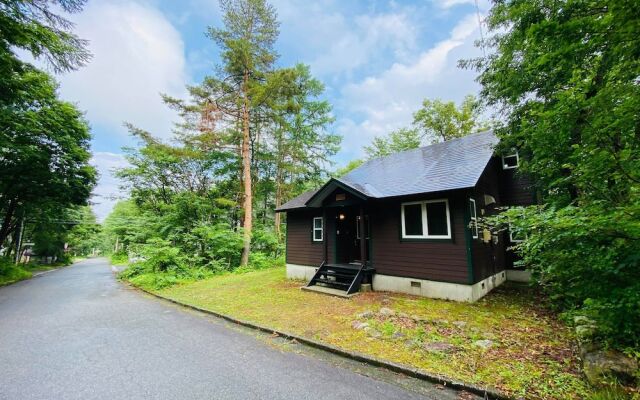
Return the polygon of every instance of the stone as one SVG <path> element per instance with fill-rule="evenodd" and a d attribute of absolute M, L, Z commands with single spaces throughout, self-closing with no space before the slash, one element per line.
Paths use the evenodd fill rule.
<path fill-rule="evenodd" d="M 611 377 L 613 377 L 622 383 L 629 384 L 633 384 L 638 373 L 638 362 L 634 359 L 623 354 L 623 353 L 611 350 L 594 350 L 596 351 L 583 352 L 582 356 L 583 364 L 583 370 L 587 379 L 592 385 L 599 386 L 604 386 L 609 382 Z"/>
<path fill-rule="evenodd" d="M 575 329 L 576 335 L 579 339 L 583 341 L 592 338 L 597 328 L 595 325 L 578 325 Z"/>
<path fill-rule="evenodd" d="M 432 322 L 436 325 L 448 325 L 449 323 L 449 321 L 445 319 L 437 319 Z"/>
<path fill-rule="evenodd" d="M 391 337 L 393 339 L 401 339 L 405 337 L 406 335 L 401 332 L 397 331 L 393 333 Z"/>
<path fill-rule="evenodd" d="M 361 313 L 360 313 L 356 316 L 360 319 L 369 319 L 374 317 L 375 315 L 373 311 L 369 310 L 366 311 Z"/>
<path fill-rule="evenodd" d="M 391 309 L 386 307 L 382 307 L 379 311 L 378 313 L 383 316 L 385 316 L 387 317 L 395 315 L 395 311 Z"/>
<path fill-rule="evenodd" d="M 468 324 L 464 321 L 454 321 L 453 324 L 454 325 L 458 328 L 461 329 L 463 328 Z"/>
<path fill-rule="evenodd" d="M 352 323 L 352 328 L 359 330 L 361 330 L 368 327 L 370 325 L 366 322 L 354 321 Z"/>
<path fill-rule="evenodd" d="M 406 318 L 406 319 L 410 318 L 408 314 L 404 313 L 398 313 L 398 315 L 397 313 L 398 317 L 402 318 Z"/>
<path fill-rule="evenodd" d="M 444 342 L 431 342 L 423 344 L 423 347 L 426 351 L 434 353 L 449 353 L 453 352 L 457 350 L 457 347 L 451 344 Z"/>
<path fill-rule="evenodd" d="M 494 342 L 491 340 L 487 339 L 483 339 L 481 340 L 477 340 L 473 342 L 473 346 L 482 348 L 483 349 L 488 349 L 494 346 Z"/>
<path fill-rule="evenodd" d="M 382 337 L 382 333 L 378 331 L 377 330 L 367 326 L 367 327 L 364 328 L 364 330 L 369 336 L 374 338 L 378 338 Z"/>

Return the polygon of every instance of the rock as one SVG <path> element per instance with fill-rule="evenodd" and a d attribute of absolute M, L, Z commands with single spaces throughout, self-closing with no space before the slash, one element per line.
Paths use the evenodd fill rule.
<path fill-rule="evenodd" d="M 583 315 L 579 315 L 574 317 L 574 323 L 576 326 L 583 325 L 595 325 L 595 321 Z"/>
<path fill-rule="evenodd" d="M 596 331 L 597 327 L 594 325 L 578 325 L 575 329 L 576 334 L 579 340 L 584 341 L 585 341 L 593 337 L 593 336 Z"/>
<path fill-rule="evenodd" d="M 431 342 L 423 344 L 423 348 L 427 351 L 433 353 L 449 353 L 453 352 L 457 350 L 457 347 L 451 344 L 444 342 Z"/>
<path fill-rule="evenodd" d="M 369 325 L 368 323 L 364 322 L 357 321 L 353 321 L 352 324 L 352 328 L 359 330 L 361 330 L 368 327 Z"/>
<path fill-rule="evenodd" d="M 373 311 L 369 310 L 366 311 L 361 313 L 360 313 L 356 316 L 360 319 L 369 319 L 374 317 L 375 315 Z"/>
<path fill-rule="evenodd" d="M 425 322 L 429 321 L 427 320 L 429 319 L 416 315 L 412 315 L 409 317 L 418 323 Z"/>
<path fill-rule="evenodd" d="M 364 328 L 364 330 L 369 336 L 374 338 L 378 338 L 382 337 L 382 333 L 378 331 L 377 330 L 367 326 L 367 327 Z"/>
<path fill-rule="evenodd" d="M 393 333 L 391 337 L 393 339 L 401 339 L 405 337 L 406 335 L 401 332 L 397 331 Z"/>
<path fill-rule="evenodd" d="M 398 317 L 403 318 L 410 318 L 408 314 L 404 313 L 398 313 L 398 315 L 397 313 Z"/>
<path fill-rule="evenodd" d="M 464 321 L 454 321 L 453 324 L 454 325 L 458 328 L 461 329 L 463 328 L 468 324 Z"/>
<path fill-rule="evenodd" d="M 493 347 L 494 343 L 492 340 L 486 339 L 482 339 L 484 340 L 478 340 L 473 342 L 473 346 L 482 348 L 483 349 L 490 349 L 488 348 Z"/>
<path fill-rule="evenodd" d="M 449 323 L 449 321 L 445 319 L 437 319 L 432 322 L 436 325 L 442 325 L 442 326 L 450 324 Z"/>
<path fill-rule="evenodd" d="M 587 379 L 592 385 L 599 386 L 605 386 L 609 381 L 612 376 L 622 383 L 632 384 L 636 378 L 638 371 L 638 364 L 636 360 L 616 351 L 610 350 L 594 350 L 596 351 L 583 352 L 582 356 L 583 364 L 583 370 Z"/>
<path fill-rule="evenodd" d="M 408 339 L 410 340 L 404 340 L 404 346 L 410 348 L 412 348 L 417 346 L 420 344 L 417 341 Z"/>
<path fill-rule="evenodd" d="M 381 314 L 379 315 L 387 317 L 395 315 L 395 311 L 391 309 L 386 307 L 382 307 L 379 311 L 378 314 Z"/>

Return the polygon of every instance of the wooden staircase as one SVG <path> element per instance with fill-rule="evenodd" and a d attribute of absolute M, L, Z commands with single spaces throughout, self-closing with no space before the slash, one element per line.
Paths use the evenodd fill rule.
<path fill-rule="evenodd" d="M 335 295 L 343 297 L 349 297 L 359 291 L 362 283 L 365 279 L 370 283 L 374 269 L 368 266 L 364 263 L 338 264 L 330 264 L 323 262 L 318 269 L 313 277 L 303 289 L 318 292 Z"/>

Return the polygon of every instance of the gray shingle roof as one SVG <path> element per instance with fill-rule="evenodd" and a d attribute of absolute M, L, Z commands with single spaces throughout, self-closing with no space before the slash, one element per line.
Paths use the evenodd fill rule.
<path fill-rule="evenodd" d="M 382 198 L 434 192 L 474 187 L 483 171 L 493 155 L 498 139 L 491 130 L 460 138 L 370 160 L 336 180 L 370 198 Z M 280 207 L 278 211 L 304 207 L 308 200 L 314 195 L 316 191 L 310 191 L 299 196 Z"/>

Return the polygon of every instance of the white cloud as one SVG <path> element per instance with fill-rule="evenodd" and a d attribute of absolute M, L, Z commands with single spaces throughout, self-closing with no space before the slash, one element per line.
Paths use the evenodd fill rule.
<path fill-rule="evenodd" d="M 128 166 L 127 162 L 122 154 L 118 154 L 107 152 L 94 152 L 90 163 L 98 169 L 99 175 L 99 181 L 97 186 L 94 190 L 91 200 L 93 209 L 99 221 L 103 221 L 110 212 L 115 204 L 124 194 L 120 191 L 118 179 L 114 175 L 114 170 Z"/>
<path fill-rule="evenodd" d="M 437 6 L 443 9 L 447 9 L 458 5 L 467 4 L 471 4 L 471 5 L 475 4 L 475 0 L 436 0 L 435 3 Z"/>
<path fill-rule="evenodd" d="M 281 28 L 283 34 L 280 39 L 287 47 L 294 47 L 304 61 L 310 64 L 314 73 L 326 77 L 333 77 L 336 73 L 349 75 L 357 69 L 370 63 L 380 61 L 383 55 L 389 56 L 389 52 L 396 59 L 403 60 L 410 56 L 416 48 L 418 34 L 406 8 L 384 13 L 364 13 L 352 16 L 337 10 L 339 6 L 330 0 L 315 2 L 299 2 L 292 0 L 276 0 L 275 4 L 282 22 Z"/>
<path fill-rule="evenodd" d="M 60 76 L 62 96 L 79 104 L 80 108 L 86 110 L 88 119 L 93 123 L 110 128 L 117 134 L 126 134 L 122 125 L 124 120 L 166 138 L 169 134 L 175 114 L 161 103 L 160 92 L 183 97 L 187 80 L 184 45 L 180 34 L 161 12 L 150 6 L 136 3 L 110 2 L 89 2 L 83 12 L 73 17 L 76 26 L 75 31 L 81 37 L 89 40 L 93 58 L 88 65 L 74 72 Z"/>
<path fill-rule="evenodd" d="M 385 134 L 394 129 L 409 125 L 412 119 L 412 113 L 416 111 L 424 98 L 441 98 L 447 100 L 459 101 L 467 94 L 477 92 L 478 86 L 474 81 L 475 73 L 471 71 L 461 70 L 456 67 L 458 59 L 478 55 L 478 50 L 472 45 L 477 36 L 477 18 L 474 13 L 463 18 L 454 28 L 447 39 L 442 41 L 420 54 L 414 63 L 395 63 L 388 69 L 377 75 L 367 77 L 359 82 L 346 85 L 342 90 L 341 105 L 351 117 L 347 120 L 338 121 L 338 132 L 344 136 L 343 149 L 340 158 L 345 159 L 362 156 L 362 146 L 369 143 L 374 136 Z M 355 116 L 362 117 L 359 123 L 354 122 Z"/>

